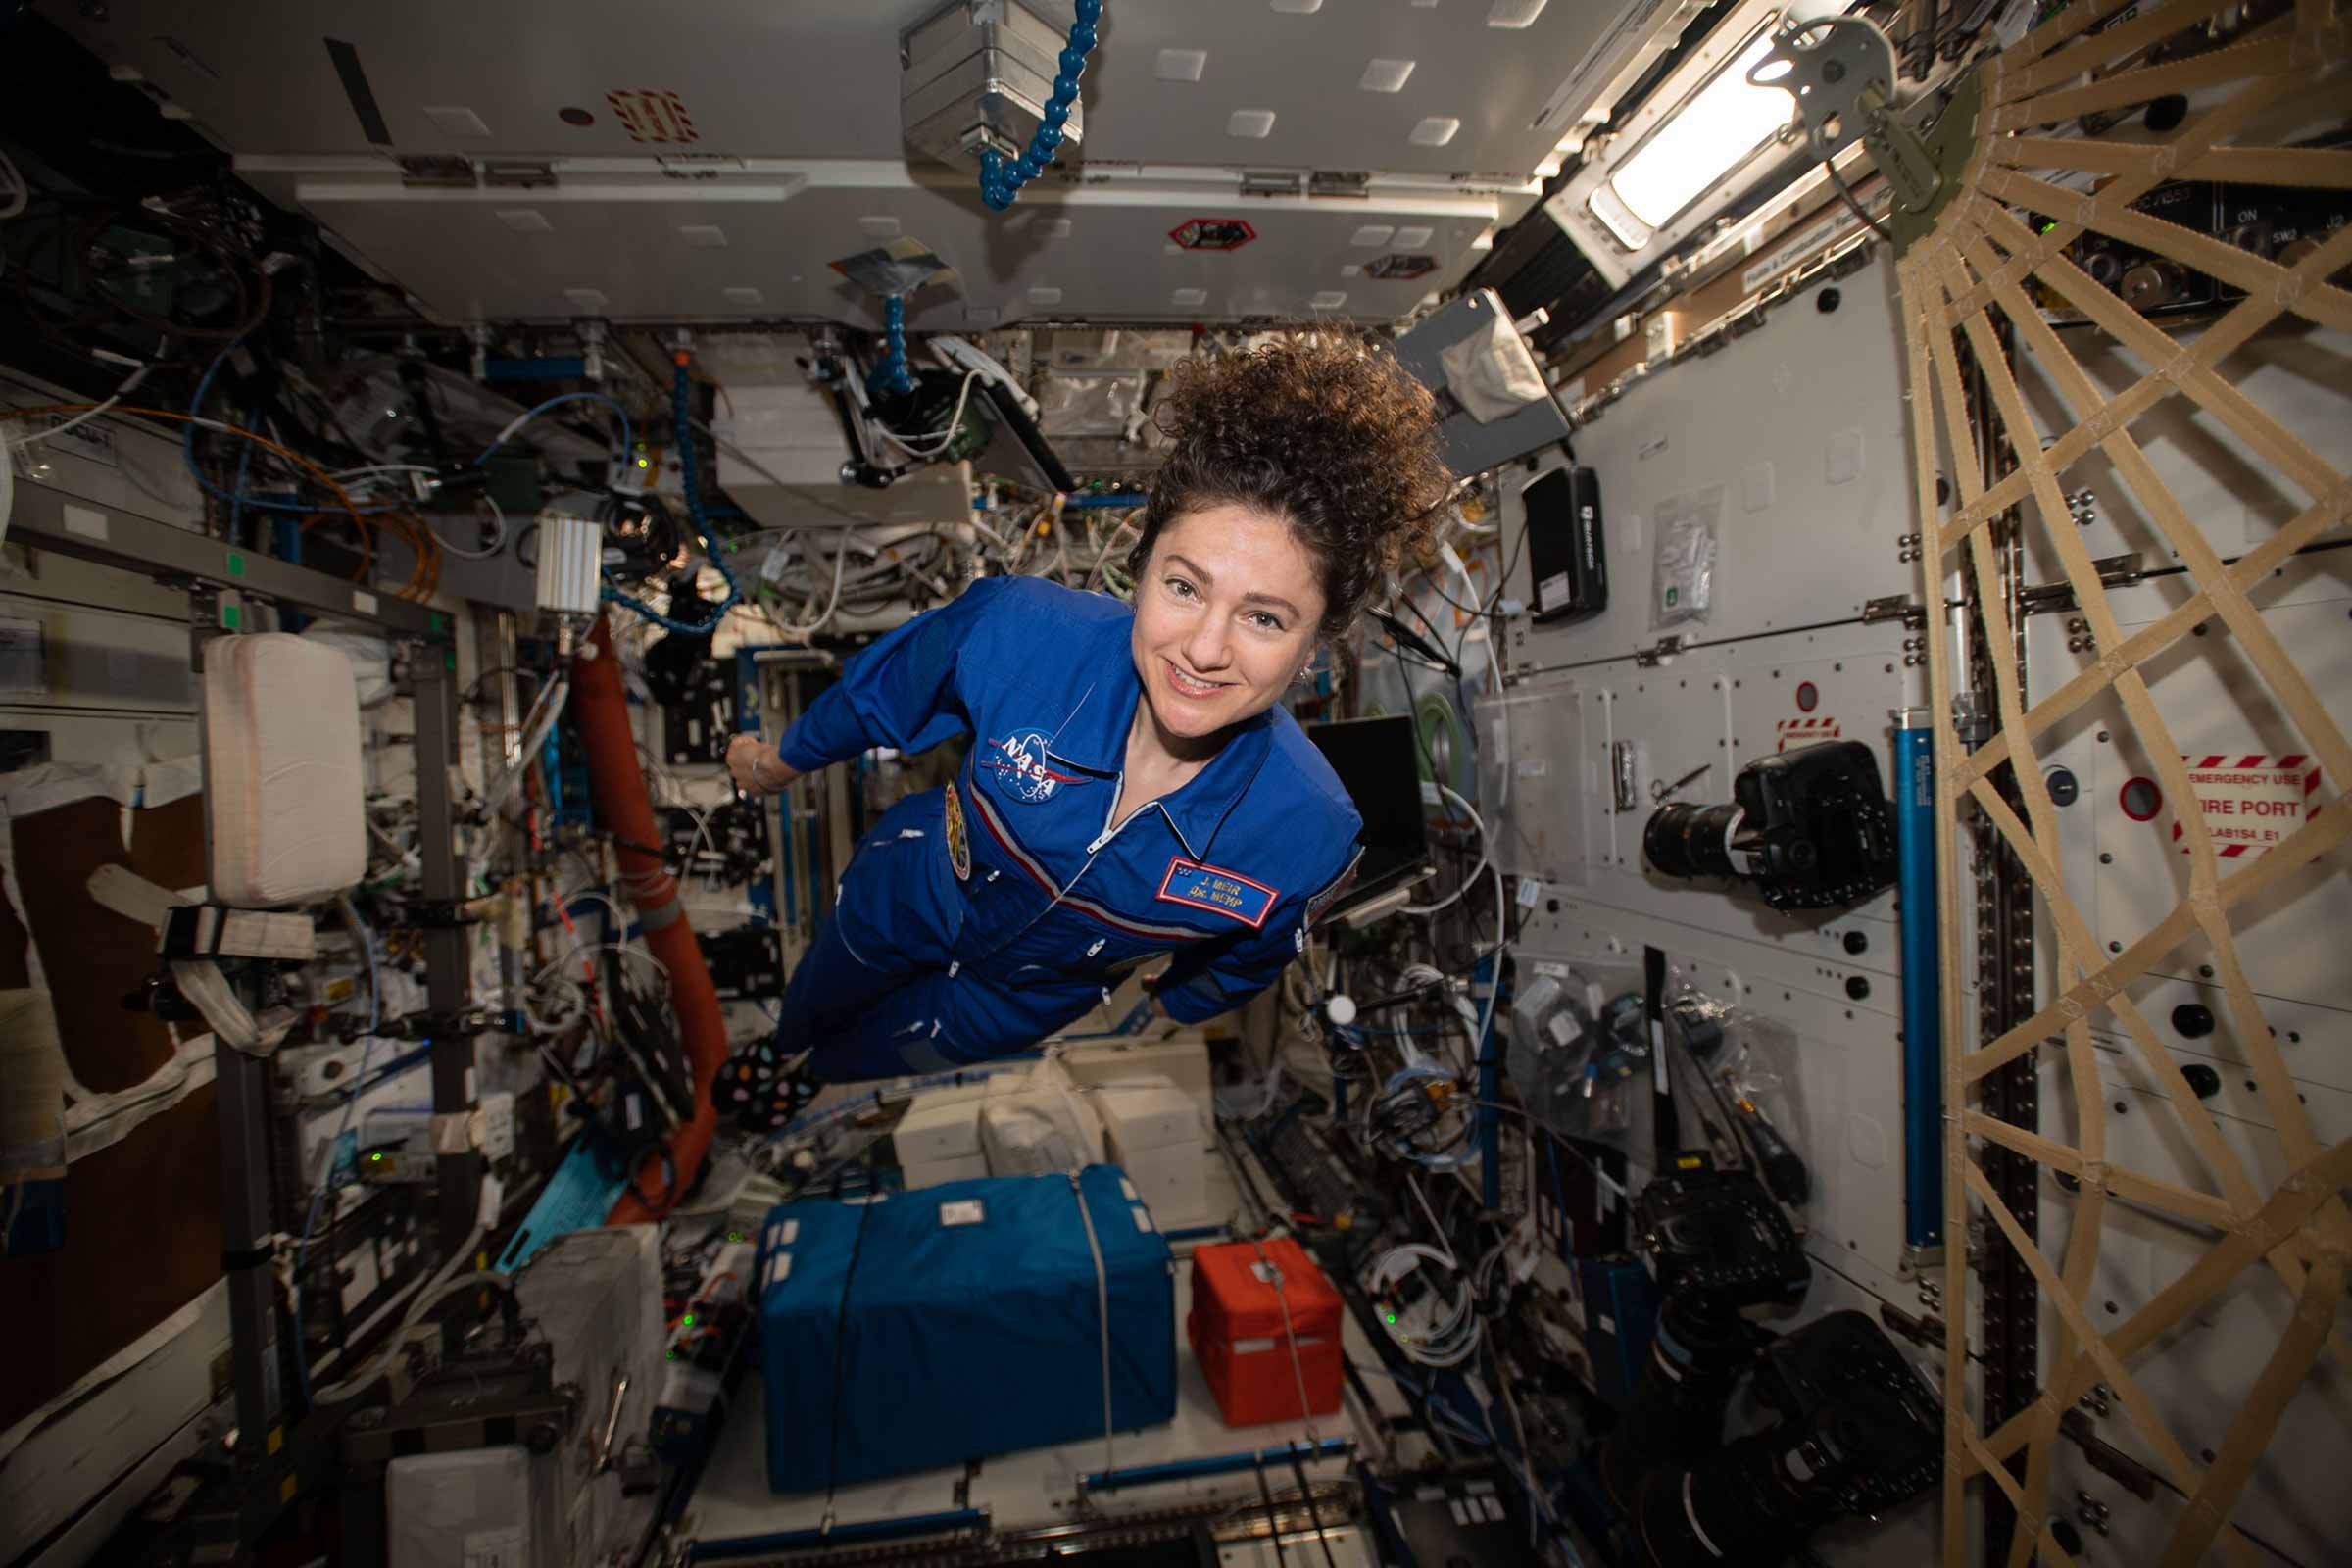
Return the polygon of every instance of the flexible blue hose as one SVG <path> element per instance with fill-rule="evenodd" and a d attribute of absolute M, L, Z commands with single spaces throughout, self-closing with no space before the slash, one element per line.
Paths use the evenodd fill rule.
<path fill-rule="evenodd" d="M 683 352 L 677 357 L 673 392 L 673 416 L 681 471 L 682 488 L 694 528 L 710 559 L 726 583 L 727 593 L 702 623 L 688 622 L 667 615 L 623 591 L 607 584 L 601 596 L 674 634 L 695 637 L 710 636 L 722 621 L 728 609 L 740 601 L 742 591 L 725 554 L 712 544 L 699 485 L 699 468 L 690 412 L 690 372 Z"/>
<path fill-rule="evenodd" d="M 1004 212 L 1013 205 L 1022 186 L 1038 177 L 1052 163 L 1065 135 L 1064 128 L 1079 93 L 1079 79 L 1098 38 L 1098 24 L 1103 12 L 1102 0 L 1075 0 L 1076 19 L 1058 62 L 1060 68 L 1039 127 L 1026 151 L 1009 163 L 992 148 L 982 150 L 981 187 L 984 203 L 992 212 Z"/>
<path fill-rule="evenodd" d="M 914 385 L 908 366 L 906 331 L 906 307 L 904 296 L 894 296 L 884 301 L 885 328 L 885 355 L 868 385 L 874 395 L 912 393 Z"/>

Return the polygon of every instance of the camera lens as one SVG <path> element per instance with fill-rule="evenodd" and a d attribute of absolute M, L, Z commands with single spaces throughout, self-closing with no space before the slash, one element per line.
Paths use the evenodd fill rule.
<path fill-rule="evenodd" d="M 1703 807 L 1679 803 L 1659 808 L 1644 827 L 1643 848 L 1650 864 L 1662 874 L 1680 878 L 1737 875 L 1726 847 L 1727 837 L 1741 808 L 1734 802 Z"/>

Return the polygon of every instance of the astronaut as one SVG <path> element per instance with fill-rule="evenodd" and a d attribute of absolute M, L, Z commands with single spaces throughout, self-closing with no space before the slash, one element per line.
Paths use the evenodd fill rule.
<path fill-rule="evenodd" d="M 1276 979 L 1352 874 L 1360 820 L 1342 785 L 1279 701 L 1323 644 L 1343 637 L 1449 494 L 1431 397 L 1383 350 L 1350 334 L 1325 334 L 1182 366 L 1159 416 L 1172 439 L 1128 562 L 1134 605 L 1029 577 L 984 578 L 861 651 L 772 749 L 739 735 L 726 760 L 745 791 L 772 796 L 797 777 L 885 745 L 911 755 L 963 735 L 969 750 L 951 785 L 900 801 L 866 833 L 843 877 L 834 910 L 787 985 L 775 1038 L 729 1060 L 712 1088 L 717 1109 L 758 1130 L 781 1126 L 820 1084 L 942 1070 L 1026 1050 L 1106 1001 L 1122 975 L 1146 968 L 1157 1005 L 1178 1022 L 1200 1021 L 1239 1005 Z"/>

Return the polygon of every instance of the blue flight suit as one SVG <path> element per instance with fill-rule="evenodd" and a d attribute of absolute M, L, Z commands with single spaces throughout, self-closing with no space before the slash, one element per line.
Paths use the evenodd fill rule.
<path fill-rule="evenodd" d="M 807 1049 L 804 1078 L 830 1083 L 934 1071 L 1027 1050 L 1106 1000 L 1125 972 L 1166 965 L 1160 1000 L 1174 1019 L 1197 1022 L 1235 1007 L 1272 982 L 1302 947 L 1307 924 L 1353 871 L 1360 818 L 1339 779 L 1288 712 L 1277 706 L 1237 727 L 1216 757 L 1184 786 L 1113 827 L 1127 739 L 1142 690 L 1129 646 L 1134 612 L 1119 601 L 1024 576 L 976 580 L 957 600 L 920 614 L 848 661 L 839 679 L 779 741 L 781 759 L 805 774 L 885 745 L 914 755 L 960 734 L 974 739 L 954 784 L 897 802 L 865 835 L 842 879 L 834 911 L 788 984 L 772 1045 L 732 1061 L 713 1092 L 720 1109 L 771 1126 L 788 1112 L 769 1080 L 788 1058 Z"/>

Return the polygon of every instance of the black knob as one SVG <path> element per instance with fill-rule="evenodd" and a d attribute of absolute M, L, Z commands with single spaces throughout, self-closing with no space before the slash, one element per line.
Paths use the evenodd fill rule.
<path fill-rule="evenodd" d="M 2047 777 L 2047 788 L 2052 803 L 2061 808 L 2069 807 L 2080 798 L 2080 786 L 2077 777 L 2071 770 L 2064 767 L 2058 767 L 2051 770 Z"/>
<path fill-rule="evenodd" d="M 1842 944 L 1845 952 L 1850 955 L 1859 956 L 1868 951 L 1869 941 L 1867 934 L 1860 930 L 1849 930 L 1843 935 Z"/>
<path fill-rule="evenodd" d="M 2182 1068 L 2184 1080 L 2199 1099 L 2210 1098 L 2218 1092 L 2221 1086 L 2221 1076 L 2215 1068 L 2205 1063 L 2191 1063 Z"/>
<path fill-rule="evenodd" d="M 2172 1022 L 2177 1032 L 2186 1039 L 2198 1039 L 2212 1034 L 2217 1024 L 2210 1008 L 2199 1003 L 2186 1003 L 2176 1006 L 2172 1013 Z"/>
<path fill-rule="evenodd" d="M 1848 978 L 1845 984 L 1846 993 L 1850 1000 L 1859 1002 L 1869 998 L 1871 988 L 1867 977 L 1856 975 Z"/>

